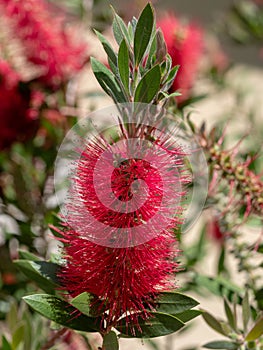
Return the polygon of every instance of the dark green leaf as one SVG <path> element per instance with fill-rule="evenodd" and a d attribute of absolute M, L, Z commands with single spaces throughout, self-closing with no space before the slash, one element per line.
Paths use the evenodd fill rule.
<path fill-rule="evenodd" d="M 110 332 L 104 336 L 103 341 L 103 349 L 108 350 L 118 350 L 119 348 L 119 344 L 117 336 L 115 332 L 112 331 Z"/>
<path fill-rule="evenodd" d="M 143 57 L 149 43 L 151 36 L 153 28 L 154 20 L 154 15 L 152 6 L 148 3 L 142 12 L 138 20 L 138 21 L 135 32 L 134 39 L 134 49 L 135 63 L 136 67 L 139 64 Z"/>
<path fill-rule="evenodd" d="M 120 45 L 118 55 L 118 67 L 121 80 L 126 91 L 129 96 L 129 55 L 127 46 L 125 40 L 123 40 Z"/>
<path fill-rule="evenodd" d="M 160 68 L 157 64 L 145 74 L 140 81 L 136 89 L 134 98 L 134 102 L 150 103 L 156 95 L 159 90 L 161 77 Z"/>
<path fill-rule="evenodd" d="M 231 350 L 235 350 L 239 348 L 239 345 L 235 343 L 227 341 L 213 341 L 208 343 L 202 346 L 205 348 L 212 349 L 220 349 Z"/>
<path fill-rule="evenodd" d="M 259 338 L 263 333 L 263 317 L 259 319 L 252 328 L 247 335 L 245 339 L 247 341 L 253 341 Z"/>
<path fill-rule="evenodd" d="M 194 307 L 198 305 L 199 304 L 197 301 L 190 297 L 180 293 L 176 292 L 161 292 L 157 300 L 157 311 L 160 312 L 174 315 L 180 313 L 181 313 Z"/>
<path fill-rule="evenodd" d="M 174 316 L 180 320 L 185 323 L 193 319 L 202 314 L 202 312 L 198 310 L 187 310 L 180 313 L 174 314 L 172 315 Z"/>
<path fill-rule="evenodd" d="M 121 103 L 126 101 L 126 100 L 117 83 L 116 83 L 114 74 L 107 68 L 101 63 L 95 59 L 96 58 L 91 57 L 91 65 L 95 76 L 97 80 L 105 92 L 110 96 L 111 96 L 116 103 Z"/>
<path fill-rule="evenodd" d="M 247 291 L 243 299 L 242 304 L 242 314 L 244 330 L 246 331 L 247 329 L 248 324 L 251 314 L 251 312 L 249 302 L 248 294 Z"/>
<path fill-rule="evenodd" d="M 63 326 L 77 330 L 82 331 L 90 332 L 94 332 L 99 331 L 100 320 L 80 314 L 78 314 L 78 310 L 66 302 L 54 296 L 46 294 L 35 294 L 23 298 L 26 303 L 36 311 L 45 317 Z"/>
<path fill-rule="evenodd" d="M 14 262 L 19 269 L 31 280 L 35 282 L 39 287 L 45 291 L 50 294 L 55 294 L 55 290 L 58 285 L 57 273 L 60 267 L 59 265 L 50 262 L 40 261 L 17 260 Z"/>
<path fill-rule="evenodd" d="M 222 328 L 220 323 L 214 316 L 209 313 L 205 311 L 202 314 L 202 316 L 207 324 L 213 329 L 217 332 L 223 335 L 228 336 Z"/>
<path fill-rule="evenodd" d="M 147 320 L 143 320 L 143 319 L 139 317 L 139 325 L 142 332 L 135 328 L 133 333 L 132 328 L 132 323 L 128 321 L 128 329 L 126 326 L 126 319 L 124 318 L 119 321 L 116 327 L 116 329 L 122 333 L 122 335 L 127 336 L 141 338 L 150 338 L 162 336 L 170 334 L 176 332 L 184 326 L 184 323 L 175 317 L 164 313 L 153 312 L 152 317 Z"/>
<path fill-rule="evenodd" d="M 233 330 L 236 330 L 236 320 L 234 316 L 234 314 L 231 309 L 229 305 L 229 304 L 225 298 L 224 299 L 224 305 L 225 313 L 227 317 L 230 327 L 231 326 Z"/>
<path fill-rule="evenodd" d="M 70 304 L 76 308 L 82 313 L 85 315 L 89 316 L 93 316 L 90 313 L 90 302 L 91 296 L 87 292 L 83 292 L 71 300 Z"/>

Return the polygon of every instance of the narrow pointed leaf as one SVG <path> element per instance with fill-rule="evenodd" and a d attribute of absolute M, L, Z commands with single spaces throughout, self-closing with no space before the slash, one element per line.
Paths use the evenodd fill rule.
<path fill-rule="evenodd" d="M 152 38 L 150 45 L 150 47 L 146 63 L 146 68 L 149 68 L 151 64 L 153 57 L 156 57 L 157 42 L 156 33 Z"/>
<path fill-rule="evenodd" d="M 243 325 L 245 330 L 247 330 L 247 328 L 251 313 L 249 302 L 248 295 L 247 291 L 243 299 L 242 304 L 242 311 Z"/>
<path fill-rule="evenodd" d="M 234 350 L 239 349 L 239 345 L 235 343 L 227 341 L 213 341 L 208 343 L 202 346 L 205 348 L 210 349 L 217 349 Z"/>
<path fill-rule="evenodd" d="M 116 103 L 121 103 L 126 101 L 126 100 L 117 83 L 116 82 L 114 74 L 106 67 L 101 63 L 94 58 L 92 56 L 91 60 L 91 64 L 94 75 L 104 91 L 110 96 L 111 96 Z"/>
<path fill-rule="evenodd" d="M 143 76 L 138 85 L 135 92 L 134 101 L 135 102 L 150 103 L 159 91 L 160 85 L 161 75 L 160 68 L 157 64 Z"/>
<path fill-rule="evenodd" d="M 227 317 L 229 324 L 232 328 L 234 330 L 236 330 L 236 320 L 232 311 L 229 305 L 229 304 L 225 298 L 224 301 L 224 305 L 225 313 Z"/>
<path fill-rule="evenodd" d="M 175 292 L 162 292 L 164 293 L 160 293 L 159 297 L 157 300 L 157 311 L 174 315 L 180 313 L 181 313 L 194 307 L 198 305 L 199 303 L 195 300 L 192 298 L 181 293 Z"/>
<path fill-rule="evenodd" d="M 129 94 L 129 54 L 126 42 L 123 40 L 119 48 L 118 57 L 118 66 L 120 77 L 126 92 Z"/>
<path fill-rule="evenodd" d="M 21 342 L 24 340 L 25 336 L 25 325 L 22 321 L 22 323 L 18 324 L 16 329 L 13 334 L 12 339 L 12 347 L 13 349 L 17 349 Z"/>
<path fill-rule="evenodd" d="M 173 84 L 174 81 L 179 69 L 179 65 L 173 67 L 168 75 L 168 76 L 165 82 L 165 89 L 168 91 Z"/>
<path fill-rule="evenodd" d="M 119 344 L 117 336 L 115 332 L 112 331 L 110 332 L 104 336 L 103 341 L 103 349 L 108 350 L 119 350 Z"/>
<path fill-rule="evenodd" d="M 113 28 L 113 32 L 116 42 L 120 45 L 123 39 L 125 39 L 128 45 L 129 39 L 129 34 L 126 26 L 124 22 L 121 17 L 116 14 L 114 10 L 114 18 L 112 26 Z"/>
<path fill-rule="evenodd" d="M 78 310 L 66 302 L 54 296 L 46 294 L 34 294 L 23 298 L 26 303 L 36 311 L 45 317 L 65 327 L 70 328 L 81 331 L 92 332 L 99 331 L 100 320 L 81 314 L 78 314 Z"/>
<path fill-rule="evenodd" d="M 13 350 L 10 344 L 7 340 L 5 336 L 3 334 L 2 339 L 2 346 L 1 350 Z"/>
<path fill-rule="evenodd" d="M 36 261 L 40 261 L 41 259 L 35 255 L 29 252 L 21 250 L 19 250 L 18 253 L 19 259 L 24 260 Z"/>
<path fill-rule="evenodd" d="M 222 328 L 220 323 L 214 316 L 209 313 L 205 311 L 204 311 L 202 315 L 202 316 L 207 324 L 213 329 L 217 332 L 223 335 L 228 336 Z"/>
<path fill-rule="evenodd" d="M 154 21 L 154 17 L 153 10 L 152 6 L 148 3 L 142 12 L 138 20 L 138 21 L 135 32 L 134 41 L 134 47 L 135 65 L 138 65 L 142 59 L 149 43 L 151 36 L 153 28 Z"/>
<path fill-rule="evenodd" d="M 94 29 L 94 31 L 101 43 L 102 44 L 105 51 L 108 57 L 112 62 L 116 67 L 117 65 L 117 56 L 113 49 L 111 45 L 105 37 L 99 32 Z"/>
<path fill-rule="evenodd" d="M 175 317 L 171 315 L 163 313 L 153 312 L 152 317 L 146 320 L 139 318 L 139 325 L 142 332 L 135 328 L 134 330 L 135 334 L 134 335 L 131 329 L 131 323 L 128 321 L 129 328 L 126 327 L 126 319 L 124 318 L 119 321 L 116 327 L 117 330 L 121 332 L 123 336 L 135 337 L 140 338 L 150 338 L 162 336 L 170 334 L 176 332 L 184 326 L 184 323 Z"/>
<path fill-rule="evenodd" d="M 261 318 L 260 318 L 252 328 L 247 335 L 245 339 L 247 341 L 253 341 L 257 339 L 262 335 L 263 335 L 263 317 Z"/>

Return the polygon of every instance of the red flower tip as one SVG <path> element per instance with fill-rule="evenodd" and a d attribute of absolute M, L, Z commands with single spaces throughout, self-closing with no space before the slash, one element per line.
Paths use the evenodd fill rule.
<path fill-rule="evenodd" d="M 169 15 L 157 22 L 157 26 L 162 30 L 167 47 L 168 52 L 172 59 L 173 65 L 181 65 L 172 87 L 172 91 L 179 91 L 183 94 L 176 98 L 179 103 L 185 101 L 190 95 L 190 90 L 193 85 L 198 69 L 203 50 L 204 43 L 203 42 L 203 33 L 200 28 L 192 23 L 187 24 L 183 24 L 178 18 L 173 15 Z"/>

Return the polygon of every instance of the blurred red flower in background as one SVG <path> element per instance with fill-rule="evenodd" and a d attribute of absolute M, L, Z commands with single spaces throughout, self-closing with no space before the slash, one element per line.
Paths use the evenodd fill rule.
<path fill-rule="evenodd" d="M 203 32 L 199 27 L 191 23 L 187 24 L 181 22 L 178 18 L 173 15 L 169 15 L 157 22 L 157 29 L 159 26 L 163 33 L 166 43 L 168 52 L 172 59 L 173 65 L 181 65 L 172 87 L 172 91 L 178 91 L 183 94 L 176 98 L 179 103 L 185 101 L 190 97 L 190 90 L 194 83 L 198 69 L 203 50 Z"/>
<path fill-rule="evenodd" d="M 41 67 L 41 75 L 38 80 L 52 88 L 58 88 L 82 68 L 88 57 L 86 44 L 77 41 L 66 28 L 64 15 L 55 16 L 47 2 L 40 0 L 25 0 L 21 1 L 11 0 L 0 0 L 0 5 L 3 5 L 1 10 L 4 12 L 5 16 L 9 18 L 13 27 L 14 36 L 20 40 L 25 49 L 25 54 L 30 62 Z"/>
<path fill-rule="evenodd" d="M 4 61 L 0 61 L 0 150 L 8 147 L 15 141 L 20 141 L 22 142 L 31 137 L 32 137 L 37 129 L 38 123 L 38 109 L 42 103 L 42 99 L 38 92 L 30 91 L 27 86 L 21 84 L 19 75 L 16 73 L 8 63 Z"/>

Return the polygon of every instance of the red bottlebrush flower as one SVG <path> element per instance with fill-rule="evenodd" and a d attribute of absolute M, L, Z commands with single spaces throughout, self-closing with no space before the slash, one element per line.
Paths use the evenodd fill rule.
<path fill-rule="evenodd" d="M 177 98 L 178 103 L 185 101 L 190 95 L 190 90 L 193 85 L 195 79 L 202 54 L 203 46 L 203 34 L 200 28 L 191 23 L 186 25 L 181 22 L 174 15 L 170 15 L 157 22 L 157 26 L 162 30 L 167 47 L 168 52 L 172 59 L 173 65 L 181 65 L 172 87 L 172 91 L 176 91 L 178 90 L 183 94 Z"/>
<path fill-rule="evenodd" d="M 60 17 L 55 18 L 47 3 L 42 0 L 25 0 L 21 1 L 11 0 L 0 0 L 6 15 L 13 23 L 15 35 L 21 40 L 25 48 L 25 53 L 29 61 L 42 68 L 42 73 L 39 79 L 42 82 L 53 88 L 57 88 L 60 84 L 65 82 L 83 67 L 83 65 L 87 59 L 86 49 L 86 45 L 82 43 L 76 43 L 76 41 L 64 27 L 66 21 Z"/>
<path fill-rule="evenodd" d="M 4 61 L 0 61 L 0 102 L 1 106 L 0 111 L 0 150 L 9 147 L 14 141 L 24 141 L 33 136 L 37 128 L 38 124 L 37 117 L 38 117 L 37 108 L 39 107 L 34 104 L 34 99 L 35 93 L 30 91 L 26 86 L 22 86 L 17 73 L 10 67 L 8 63 Z"/>
<path fill-rule="evenodd" d="M 104 317 L 110 330 L 121 316 L 125 316 L 131 328 L 138 327 L 138 317 L 149 318 L 153 300 L 159 292 L 175 286 L 171 276 L 177 271 L 178 266 L 175 259 L 178 254 L 173 229 L 181 223 L 180 215 L 181 211 L 179 200 L 182 196 L 181 183 L 186 183 L 187 179 L 182 173 L 182 151 L 179 146 L 167 147 L 166 141 L 153 144 L 153 147 L 145 146 L 142 140 L 130 140 L 111 145 L 101 138 L 88 144 L 76 166 L 70 199 L 67 208 L 67 224 L 62 234 L 65 245 L 64 256 L 66 263 L 59 275 L 65 289 L 73 297 L 83 292 L 89 292 L 96 296 L 98 310 L 108 310 Z"/>

